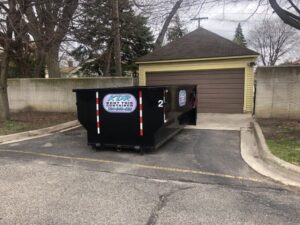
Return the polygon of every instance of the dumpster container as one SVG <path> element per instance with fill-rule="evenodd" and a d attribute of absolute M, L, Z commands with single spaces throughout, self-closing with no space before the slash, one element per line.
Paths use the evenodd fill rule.
<path fill-rule="evenodd" d="M 115 88 L 93 89 L 73 89 L 76 94 L 78 120 L 87 131 L 88 141 L 88 145 L 96 147 L 133 148 L 139 150 L 152 149 L 158 147 L 181 130 L 186 125 L 195 125 L 197 117 L 197 99 L 196 86 L 192 85 L 184 85 L 180 86 L 142 86 Z"/>

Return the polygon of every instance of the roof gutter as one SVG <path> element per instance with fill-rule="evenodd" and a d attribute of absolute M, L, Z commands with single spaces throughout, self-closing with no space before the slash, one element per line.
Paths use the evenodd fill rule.
<path fill-rule="evenodd" d="M 260 55 L 248 55 L 246 56 L 240 56 L 222 57 L 207 58 L 189 59 L 184 59 L 170 60 L 152 61 L 146 61 L 136 62 L 136 64 L 146 64 L 163 63 L 168 63 L 185 62 L 203 61 L 220 60 L 238 59 L 255 58 L 255 59 Z"/>

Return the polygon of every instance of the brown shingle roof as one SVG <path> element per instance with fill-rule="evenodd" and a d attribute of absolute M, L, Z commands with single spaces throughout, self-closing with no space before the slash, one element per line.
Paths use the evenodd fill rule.
<path fill-rule="evenodd" d="M 254 55 L 259 55 L 258 53 L 246 48 L 240 46 L 233 42 L 214 33 L 202 28 L 199 28 L 194 31 L 188 34 L 181 38 L 169 43 L 163 47 L 159 48 L 148 54 L 139 58 L 136 62 L 160 61 L 165 60 L 196 59 L 204 58 L 221 57 L 241 56 Z"/>

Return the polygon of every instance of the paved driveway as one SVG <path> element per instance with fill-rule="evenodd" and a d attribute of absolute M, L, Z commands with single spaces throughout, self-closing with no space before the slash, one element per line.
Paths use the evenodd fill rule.
<path fill-rule="evenodd" d="M 298 190 L 290 190 L 263 177 L 251 170 L 243 161 L 240 155 L 240 135 L 238 131 L 184 130 L 158 150 L 141 155 L 133 151 L 127 151 L 117 152 L 113 150 L 95 151 L 86 145 L 86 135 L 83 129 L 76 130 L 27 141 L 0 146 L 0 224 L 156 224 L 300 224 L 300 195 Z"/>

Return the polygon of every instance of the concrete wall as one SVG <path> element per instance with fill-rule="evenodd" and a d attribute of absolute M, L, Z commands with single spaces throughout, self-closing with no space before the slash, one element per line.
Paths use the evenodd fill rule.
<path fill-rule="evenodd" d="M 257 73 L 256 77 L 257 83 L 256 108 L 256 116 L 260 118 L 281 118 L 300 119 L 300 66 L 282 66 L 278 67 L 261 67 L 257 69 Z"/>
<path fill-rule="evenodd" d="M 40 111 L 69 112 L 72 112 L 76 110 L 76 102 L 75 93 L 71 92 L 73 88 L 103 88 L 110 87 L 133 86 L 133 78 L 117 77 L 105 77 L 103 78 L 70 78 L 62 79 L 64 78 L 54 79 L 8 79 L 8 92 L 10 108 L 13 111 L 19 111 L 29 109 Z"/>

